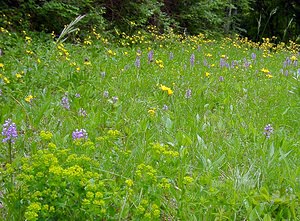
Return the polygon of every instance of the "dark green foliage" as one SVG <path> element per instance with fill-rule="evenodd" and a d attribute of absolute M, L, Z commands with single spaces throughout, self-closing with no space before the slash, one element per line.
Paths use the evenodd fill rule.
<path fill-rule="evenodd" d="M 268 37 L 275 36 L 282 41 L 294 40 L 299 38 L 300 24 L 300 3 L 296 0 L 182 0 L 27 0 L 10 0 L 0 3 L 3 12 L 13 25 L 14 29 L 41 31 L 60 33 L 64 26 L 69 23 L 79 15 L 87 15 L 79 24 L 82 30 L 90 30 L 91 26 L 109 31 L 118 30 L 123 31 L 130 35 L 139 30 L 144 29 L 149 25 L 157 26 L 162 33 L 170 27 L 174 28 L 177 32 L 188 34 L 197 34 L 201 32 L 216 35 L 223 35 L 240 34 L 248 37 L 253 40 L 259 41 L 263 37 Z"/>
<path fill-rule="evenodd" d="M 143 1 L 139 0 L 117 0 L 115 1 L 105 1 L 105 6 L 107 10 L 105 17 L 110 23 L 114 27 L 116 27 L 123 31 L 131 33 L 135 30 L 144 28 L 148 25 L 154 25 L 159 27 L 163 29 L 170 24 L 170 18 L 165 13 L 161 11 L 161 7 L 163 6 L 163 2 L 155 0 L 147 0 Z"/>
<path fill-rule="evenodd" d="M 36 31 L 42 31 L 59 33 L 63 29 L 64 25 L 68 24 L 76 17 L 81 14 L 87 14 L 85 20 L 81 23 L 83 28 L 87 29 L 95 25 L 102 27 L 104 27 L 104 20 L 102 16 L 104 12 L 104 8 L 95 0 L 48 0 L 44 1 L 38 0 L 31 0 L 27 1 L 19 0 L 14 1 L 9 1 L 3 5 L 3 12 L 8 16 L 6 17 L 12 18 L 12 23 L 15 28 L 24 29 L 28 29 Z"/>
<path fill-rule="evenodd" d="M 253 10 L 251 13 L 249 18 L 245 18 L 244 21 L 245 21 L 244 26 L 248 31 L 248 34 L 251 38 L 259 41 L 261 38 L 275 36 L 281 41 L 295 40 L 295 39 L 299 38 L 300 24 L 300 5 L 299 1 L 291 0 L 265 0 L 259 1 L 257 0 L 252 4 Z"/>

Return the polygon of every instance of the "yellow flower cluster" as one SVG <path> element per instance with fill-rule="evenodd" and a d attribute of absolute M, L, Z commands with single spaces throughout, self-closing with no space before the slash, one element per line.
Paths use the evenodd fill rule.
<path fill-rule="evenodd" d="M 101 35 L 100 34 L 96 32 L 96 28 L 93 28 L 92 31 L 92 33 L 96 38 L 98 41 L 101 37 Z"/>
<path fill-rule="evenodd" d="M 168 95 L 172 95 L 173 94 L 173 90 L 170 88 L 166 86 L 161 84 L 160 87 L 160 88 L 162 91 L 166 91 Z"/>
<path fill-rule="evenodd" d="M 263 72 L 267 78 L 271 78 L 274 76 L 272 76 L 270 71 L 268 69 L 264 68 L 263 69 L 262 67 L 261 72 Z"/>
<path fill-rule="evenodd" d="M 157 143 L 153 143 L 152 145 L 152 149 L 154 152 L 155 153 L 161 156 L 162 155 L 174 157 L 178 157 L 179 156 L 179 152 L 177 151 L 169 150 L 169 146 L 164 144 Z"/>
<path fill-rule="evenodd" d="M 59 50 L 59 55 L 61 56 L 63 56 L 67 59 L 65 60 L 69 60 L 70 55 L 68 51 L 67 51 L 62 43 L 57 45 L 57 49 Z"/>
<path fill-rule="evenodd" d="M 194 180 L 194 178 L 190 176 L 185 176 L 183 182 L 185 185 L 191 184 Z"/>
<path fill-rule="evenodd" d="M 54 136 L 53 135 L 50 131 L 46 131 L 42 130 L 40 133 L 40 136 L 42 140 L 47 140 L 45 141 L 52 140 L 50 139 Z"/>
<path fill-rule="evenodd" d="M 127 179 L 125 182 L 128 187 L 132 187 L 134 183 L 132 179 Z"/>
<path fill-rule="evenodd" d="M 107 52 L 108 55 L 111 56 L 115 56 L 116 54 L 116 52 L 113 52 L 110 48 Z"/>
<path fill-rule="evenodd" d="M 298 60 L 296 56 L 294 55 L 292 56 L 290 57 L 292 58 L 290 58 L 292 62 L 294 62 Z"/>
<path fill-rule="evenodd" d="M 156 173 L 157 173 L 155 169 L 152 166 L 144 164 L 143 162 L 142 164 L 138 165 L 137 169 L 135 173 L 141 180 L 152 182 L 156 182 L 157 180 Z"/>
<path fill-rule="evenodd" d="M 25 99 L 26 102 L 31 103 L 34 98 L 34 96 L 32 95 L 28 95 Z"/>
<path fill-rule="evenodd" d="M 31 50 L 26 50 L 26 53 L 30 55 L 33 55 L 35 53 Z"/>
<path fill-rule="evenodd" d="M 41 209 L 41 204 L 37 202 L 32 202 L 27 208 L 26 213 L 25 211 L 25 216 L 26 220 L 30 221 L 34 221 L 38 220 L 38 214 Z"/>
<path fill-rule="evenodd" d="M 77 202 L 75 207 L 83 213 L 88 213 L 95 217 L 99 217 L 99 214 L 104 215 L 106 212 L 107 199 L 106 192 L 102 192 L 109 181 L 105 180 L 99 172 L 91 171 L 91 168 L 96 168 L 100 163 L 84 155 L 79 156 L 75 154 L 69 155 L 69 149 L 55 150 L 52 154 L 50 150 L 44 149 L 39 151 L 31 156 L 20 159 L 20 164 L 14 165 L 6 164 L 6 170 L 0 168 L 0 172 L 7 177 L 18 168 L 19 173 L 15 177 L 16 184 L 22 184 L 22 195 L 19 196 L 24 203 L 25 208 L 24 215 L 25 219 L 31 221 L 52 219 L 55 215 L 55 211 L 63 211 L 64 216 L 69 213 L 73 208 L 68 208 L 60 204 L 61 199 L 60 195 L 64 197 L 65 202 Z M 51 135 L 46 130 L 40 133 L 42 137 L 47 140 Z M 127 184 L 133 186 L 133 181 L 128 179 Z M 118 191 L 114 191 L 115 196 L 119 194 Z M 64 194 L 70 192 L 75 194 Z"/>
<path fill-rule="evenodd" d="M 29 45 L 32 41 L 32 38 L 28 36 L 25 36 L 25 40 Z"/>
<path fill-rule="evenodd" d="M 163 189 L 169 189 L 171 185 L 168 179 L 167 178 L 163 178 L 160 180 L 160 184 L 159 182 L 158 187 L 162 188 Z"/>
<path fill-rule="evenodd" d="M 18 78 L 22 78 L 24 75 L 25 73 L 26 72 L 22 71 L 17 73 L 14 75 Z"/>
<path fill-rule="evenodd" d="M 266 74 L 270 73 L 271 72 L 267 69 L 266 68 L 262 68 L 261 71 L 262 72 Z"/>
<path fill-rule="evenodd" d="M 121 135 L 120 131 L 116 130 L 113 130 L 111 129 L 107 131 L 108 136 L 113 137 L 117 137 Z"/>
<path fill-rule="evenodd" d="M 83 43 L 86 45 L 92 45 L 91 36 L 87 36 L 89 37 L 85 38 Z"/>
<path fill-rule="evenodd" d="M 164 67 L 163 61 L 159 59 L 157 60 L 155 60 L 155 62 L 158 66 L 159 68 L 163 69 Z"/>
<path fill-rule="evenodd" d="M 136 210 L 138 215 L 143 215 L 146 220 L 151 220 L 156 219 L 160 217 L 160 212 L 159 207 L 158 205 L 154 203 L 149 205 L 149 204 L 148 200 L 143 199 L 137 207 Z"/>
<path fill-rule="evenodd" d="M 153 117 L 154 115 L 155 117 L 156 110 L 154 107 L 153 109 L 149 109 L 148 112 L 149 115 Z"/>
<path fill-rule="evenodd" d="M 8 78 L 4 76 L 0 73 L 0 79 L 2 79 L 3 83 L 7 84 L 10 83 L 9 79 Z M 0 71 L 1 69 L 4 70 L 4 64 L 2 63 L 0 63 Z"/>

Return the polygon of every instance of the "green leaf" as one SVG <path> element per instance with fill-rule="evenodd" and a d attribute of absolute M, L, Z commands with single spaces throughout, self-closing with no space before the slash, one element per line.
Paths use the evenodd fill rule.
<path fill-rule="evenodd" d="M 270 215 L 269 214 L 265 214 L 263 220 L 264 221 L 272 221 L 272 219 Z"/>

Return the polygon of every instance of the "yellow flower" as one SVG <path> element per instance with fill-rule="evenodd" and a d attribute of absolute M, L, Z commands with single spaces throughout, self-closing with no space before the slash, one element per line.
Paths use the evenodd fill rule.
<path fill-rule="evenodd" d="M 89 45 L 93 44 L 92 43 L 91 41 L 87 40 L 86 41 L 85 39 L 84 44 Z"/>
<path fill-rule="evenodd" d="M 115 56 L 117 54 L 110 49 L 107 51 L 108 55 L 113 56 Z"/>
<path fill-rule="evenodd" d="M 0 63 L 0 68 L 3 68 L 4 66 L 4 64 L 2 63 Z"/>
<path fill-rule="evenodd" d="M 90 61 L 86 61 L 85 60 L 84 65 L 91 65 L 91 62 Z"/>
<path fill-rule="evenodd" d="M 266 74 L 270 73 L 270 71 L 268 69 L 264 68 L 262 68 L 261 71 Z"/>
<path fill-rule="evenodd" d="M 111 136 L 119 136 L 120 134 L 121 133 L 117 130 L 110 130 L 112 129 L 108 130 L 107 134 Z"/>
<path fill-rule="evenodd" d="M 164 86 L 166 85 L 161 85 L 160 88 L 162 91 L 167 91 L 168 95 L 172 95 L 173 94 L 173 90 L 172 92 L 171 88 Z"/>
<path fill-rule="evenodd" d="M 193 177 L 189 176 L 185 176 L 183 182 L 185 184 L 189 184 L 193 182 L 194 181 Z"/>
<path fill-rule="evenodd" d="M 148 111 L 148 112 L 150 116 L 154 116 L 155 114 L 155 109 L 151 109 L 149 110 Z"/>
<path fill-rule="evenodd" d="M 26 50 L 26 53 L 31 55 L 35 53 L 34 52 L 30 50 Z"/>
<path fill-rule="evenodd" d="M 168 95 L 172 95 L 173 93 L 173 91 L 169 88 L 167 91 Z"/>
<path fill-rule="evenodd" d="M 8 78 L 6 77 L 3 78 L 3 79 L 6 84 L 9 84 L 10 82 Z"/>
<path fill-rule="evenodd" d="M 95 198 L 99 198 L 97 199 L 102 198 L 103 198 L 103 193 L 99 192 L 96 192 L 95 194 Z"/>
<path fill-rule="evenodd" d="M 50 142 L 48 145 L 49 148 L 52 149 L 56 149 L 56 145 L 54 143 Z"/>
<path fill-rule="evenodd" d="M 212 57 L 212 54 L 208 53 L 204 55 L 207 57 Z"/>
<path fill-rule="evenodd" d="M 89 190 L 86 194 L 86 198 L 89 199 L 95 198 L 94 197 L 94 193 L 90 191 Z"/>
<path fill-rule="evenodd" d="M 54 31 L 52 31 L 51 36 L 53 38 L 55 38 L 56 35 L 55 35 Z"/>
<path fill-rule="evenodd" d="M 145 218 L 150 219 L 151 217 L 151 213 L 149 212 L 147 212 L 144 214 Z"/>
<path fill-rule="evenodd" d="M 104 206 L 105 205 L 105 201 L 103 200 L 93 200 L 93 204 L 99 206 Z"/>
<path fill-rule="evenodd" d="M 83 199 L 82 202 L 83 205 L 89 205 L 90 204 L 90 200 L 86 199 Z"/>
<path fill-rule="evenodd" d="M 34 97 L 31 95 L 30 95 L 26 97 L 25 100 L 26 102 L 31 103 L 31 101 L 32 101 Z"/>
<path fill-rule="evenodd" d="M 25 39 L 28 43 L 31 43 L 32 39 L 31 37 L 26 36 Z"/>
<path fill-rule="evenodd" d="M 137 208 L 137 212 L 140 214 L 143 214 L 145 212 L 145 208 L 141 205 L 140 204 Z"/>
<path fill-rule="evenodd" d="M 41 139 L 46 140 L 51 140 L 51 139 L 53 135 L 51 132 L 42 130 L 40 133 L 40 135 Z"/>
<path fill-rule="evenodd" d="M 268 78 L 272 78 L 274 77 L 270 74 L 266 74 L 266 77 Z"/>
<path fill-rule="evenodd" d="M 297 61 L 297 57 L 293 55 L 292 57 L 291 55 L 291 59 L 290 57 L 291 61 Z"/>
<path fill-rule="evenodd" d="M 17 73 L 16 76 L 18 78 L 22 78 L 22 75 L 19 73 Z"/>
<path fill-rule="evenodd" d="M 55 210 L 54 206 L 50 206 L 49 212 L 54 212 Z"/>
<path fill-rule="evenodd" d="M 133 180 L 129 179 L 128 178 L 125 182 L 129 187 L 133 186 L 134 182 L 133 184 Z"/>
<path fill-rule="evenodd" d="M 208 77 L 210 76 L 210 73 L 209 72 L 205 72 L 205 76 Z"/>

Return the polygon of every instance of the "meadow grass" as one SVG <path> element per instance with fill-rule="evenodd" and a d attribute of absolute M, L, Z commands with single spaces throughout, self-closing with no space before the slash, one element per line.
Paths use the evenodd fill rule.
<path fill-rule="evenodd" d="M 217 40 L 206 39 L 203 35 L 192 37 L 178 36 L 172 33 L 163 35 L 139 33 L 130 37 L 123 33 L 119 42 L 113 43 L 93 30 L 81 43 L 55 44 L 52 39 L 45 40 L 27 33 L 16 35 L 2 28 L 1 39 L 5 54 L 0 57 L 0 119 L 3 139 L 8 138 L 0 146 L 1 162 L 0 177 L 1 195 L 0 217 L 5 220 L 296 220 L 300 218 L 299 201 L 300 190 L 299 181 L 299 168 L 300 88 L 299 84 L 300 70 L 298 63 L 299 54 L 297 45 L 272 44 L 270 38 L 259 44 L 236 37 Z M 9 136 L 7 128 L 13 129 L 12 121 L 17 129 L 18 137 Z"/>

